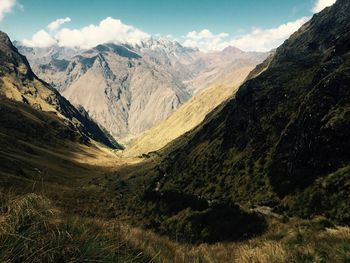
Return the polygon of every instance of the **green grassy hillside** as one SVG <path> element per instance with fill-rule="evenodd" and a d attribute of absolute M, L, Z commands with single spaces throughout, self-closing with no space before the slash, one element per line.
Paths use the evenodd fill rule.
<path fill-rule="evenodd" d="M 347 225 L 350 221 L 350 190 L 349 186 L 350 172 L 350 117 L 349 113 L 350 105 L 350 2 L 339 0 L 335 5 L 316 15 L 277 49 L 276 53 L 254 71 L 248 80 L 238 90 L 235 97 L 209 114 L 197 128 L 177 139 L 160 152 L 161 157 L 152 157 L 157 164 L 150 169 L 139 167 L 139 171 L 127 172 L 125 178 L 119 178 L 115 184 L 117 191 L 131 191 L 132 202 L 127 200 L 129 213 L 140 215 L 140 222 L 156 231 L 169 234 L 174 238 L 183 235 L 189 237 L 198 230 L 201 234 L 196 241 L 205 240 L 205 232 L 213 236 L 218 226 L 212 227 L 206 219 L 212 208 L 219 218 L 220 213 L 216 206 L 233 206 L 238 203 L 242 212 L 259 207 L 268 207 L 279 214 L 287 216 L 300 216 L 304 218 L 312 218 L 320 215 Z M 254 221 L 251 226 L 255 226 L 256 235 L 264 229 L 262 221 L 257 226 Z M 228 219 L 234 225 L 237 214 Z M 199 202 L 207 203 L 201 207 L 192 204 Z M 173 207 L 176 202 L 182 203 L 180 207 Z M 199 230 L 193 226 L 200 225 Z"/>

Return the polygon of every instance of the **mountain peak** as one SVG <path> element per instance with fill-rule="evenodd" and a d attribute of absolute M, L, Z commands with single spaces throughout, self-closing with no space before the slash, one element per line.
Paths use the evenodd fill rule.
<path fill-rule="evenodd" d="M 245 52 L 240 49 L 236 47 L 232 46 L 229 46 L 225 48 L 221 51 L 224 53 L 229 54 L 238 54 L 243 53 Z"/>
<path fill-rule="evenodd" d="M 5 33 L 1 31 L 0 32 L 0 47 L 1 49 L 8 48 L 12 50 L 15 47 L 12 44 L 12 43 L 8 35 Z"/>
<path fill-rule="evenodd" d="M 10 42 L 10 40 L 8 36 L 5 32 L 1 31 L 0 32 L 0 39 L 1 43 L 8 42 Z"/>
<path fill-rule="evenodd" d="M 144 41 L 141 42 L 141 46 L 138 48 L 145 49 L 153 49 L 151 50 L 162 49 L 167 51 L 180 52 L 192 52 L 199 51 L 199 49 L 197 48 L 186 47 L 182 45 L 177 41 L 172 40 L 165 38 L 160 38 L 162 37 L 158 38 L 149 38 L 148 40 Z"/>

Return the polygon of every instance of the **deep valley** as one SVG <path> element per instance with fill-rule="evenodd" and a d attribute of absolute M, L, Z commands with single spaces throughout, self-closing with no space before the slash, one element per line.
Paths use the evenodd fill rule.
<path fill-rule="evenodd" d="M 0 32 L 0 262 L 157 262 L 161 263 L 288 262 L 350 262 L 350 1 L 339 0 L 315 14 L 276 49 L 266 52 L 246 52 L 230 45 L 220 51 L 207 52 L 167 39 L 150 38 L 137 44 L 119 43 L 105 43 L 82 49 L 54 44 L 48 47 L 31 47 L 19 41 L 11 41 L 6 33 Z"/>

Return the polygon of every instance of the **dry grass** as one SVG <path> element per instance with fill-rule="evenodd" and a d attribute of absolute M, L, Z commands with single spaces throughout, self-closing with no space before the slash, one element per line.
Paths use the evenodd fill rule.
<path fill-rule="evenodd" d="M 261 244 L 252 246 L 253 245 L 243 245 L 238 247 L 235 257 L 239 262 L 262 263 L 277 263 L 284 262 L 286 258 L 286 252 L 281 243 L 274 241 L 266 241 Z"/>
<path fill-rule="evenodd" d="M 97 220 L 66 216 L 62 215 L 59 210 L 54 209 L 48 199 L 34 194 L 27 195 L 10 201 L 7 206 L 7 212 L 2 214 L 2 223 L 0 229 L 0 262 L 91 262 L 148 262 L 141 253 L 131 248 L 122 240 L 118 234 L 121 231 L 109 231 Z"/>
<path fill-rule="evenodd" d="M 130 143 L 130 146 L 123 152 L 123 156 L 136 156 L 150 152 L 159 150 L 175 139 L 194 128 L 204 120 L 205 116 L 221 103 L 233 95 L 239 85 L 235 86 L 214 86 L 205 90 L 191 99 L 183 105 L 172 114 L 168 118 L 144 133 Z"/>
<path fill-rule="evenodd" d="M 0 214 L 0 262 L 7 262 L 134 262 L 181 263 L 226 263 L 237 262 L 241 263 L 320 262 L 328 262 L 343 263 L 350 262 L 350 227 L 344 227 L 326 228 L 324 220 L 303 221 L 299 219 L 291 219 L 287 224 L 275 218 L 269 218 L 269 230 L 262 236 L 251 239 L 247 241 L 196 245 L 181 244 L 147 230 L 131 227 L 114 220 L 106 220 L 95 218 L 88 219 L 75 216 L 68 216 L 53 207 L 49 200 L 36 194 L 30 194 L 20 197 L 14 197 L 9 193 L 0 192 L 0 204 L 2 208 Z"/>
<path fill-rule="evenodd" d="M 49 200 L 36 194 L 30 194 L 16 198 L 14 192 L 8 192 L 0 191 L 0 223 L 0 262 L 63 262 L 80 262 L 85 260 L 89 262 L 151 262 L 166 263 L 170 262 L 179 263 L 210 263 L 241 262 L 245 263 L 312 262 L 335 262 L 344 263 L 350 261 L 350 227 L 324 228 L 325 220 L 303 221 L 299 219 L 291 219 L 288 223 L 284 223 L 279 219 L 269 218 L 269 229 L 264 235 L 242 242 L 235 242 L 195 245 L 181 244 L 147 230 L 131 227 L 114 220 L 106 220 L 95 218 L 90 219 L 66 215 L 54 208 Z"/>
<path fill-rule="evenodd" d="M 204 244 L 196 246 L 180 244 L 145 230 L 121 226 L 123 239 L 133 247 L 141 251 L 155 262 L 162 263 L 172 262 L 177 263 L 230 263 L 234 262 L 245 263 L 270 263 L 293 262 L 297 263 L 306 262 L 330 262 L 343 263 L 350 262 L 350 228 L 346 227 L 331 228 L 331 229 L 326 228 L 320 229 L 320 226 L 313 222 L 302 221 L 298 219 L 294 219 L 290 222 L 285 224 L 276 219 L 270 219 L 270 227 L 268 232 L 261 237 L 254 238 L 248 241 L 240 242 L 217 243 L 212 245 Z"/>
<path fill-rule="evenodd" d="M 131 228 L 125 225 L 122 227 L 123 233 L 122 231 L 123 239 L 126 240 L 132 247 L 139 248 L 146 255 L 151 258 L 151 262 L 163 262 L 161 263 L 170 262 L 178 263 L 183 262 L 203 262 L 199 256 L 196 251 L 191 251 L 191 246 L 181 245 L 169 240 L 168 238 L 159 236 L 151 232 L 136 228 Z"/>

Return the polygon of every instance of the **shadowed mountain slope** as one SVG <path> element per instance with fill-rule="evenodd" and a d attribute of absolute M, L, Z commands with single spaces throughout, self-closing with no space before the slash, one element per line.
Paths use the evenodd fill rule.
<path fill-rule="evenodd" d="M 27 104 L 33 108 L 40 111 L 49 112 L 56 115 L 64 121 L 66 125 L 80 133 L 82 137 L 84 137 L 86 142 L 91 138 L 113 148 L 120 148 L 120 146 L 103 131 L 100 128 L 97 124 L 92 121 L 87 113 L 81 108 L 78 110 L 73 106 L 54 89 L 49 85 L 38 78 L 33 72 L 26 58 L 19 53 L 5 33 L 0 32 L 0 92 L 1 96 Z"/>
<path fill-rule="evenodd" d="M 350 222 L 349 197 L 350 151 L 350 2 L 346 0 L 338 0 L 334 6 L 326 9 L 312 18 L 277 49 L 276 54 L 257 68 L 249 77 L 255 77 L 245 82 L 239 89 L 234 98 L 208 115 L 205 121 L 195 129 L 173 142 L 163 152 L 164 158 L 151 174 L 154 182 L 148 189 L 159 192 L 176 191 L 203 197 L 209 200 L 225 200 L 231 202 L 237 202 L 245 206 L 260 205 L 268 205 L 279 211 L 308 217 L 321 214 L 345 222 Z"/>

